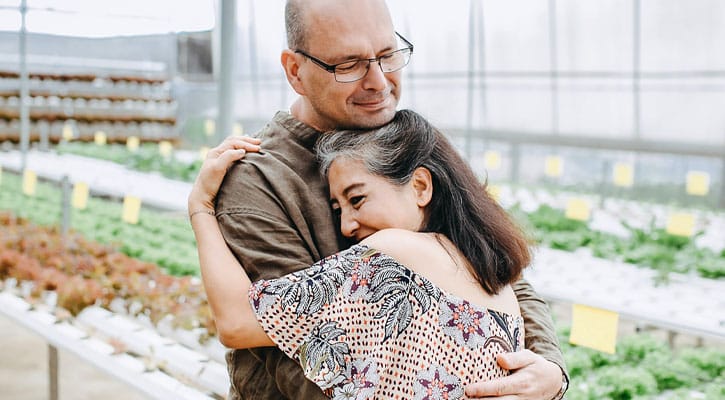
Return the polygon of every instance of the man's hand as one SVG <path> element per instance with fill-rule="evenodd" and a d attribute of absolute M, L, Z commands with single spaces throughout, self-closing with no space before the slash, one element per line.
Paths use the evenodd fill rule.
<path fill-rule="evenodd" d="M 467 396 L 473 398 L 494 398 L 505 400 L 551 400 L 557 395 L 562 386 L 562 372 L 559 366 L 528 350 L 523 350 L 518 352 L 498 354 L 497 361 L 501 367 L 512 371 L 512 375 L 489 381 L 475 383 L 467 386 L 465 391 Z"/>

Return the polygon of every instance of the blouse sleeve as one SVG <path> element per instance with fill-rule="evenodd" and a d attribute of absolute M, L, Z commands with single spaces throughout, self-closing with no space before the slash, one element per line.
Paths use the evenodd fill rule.
<path fill-rule="evenodd" d="M 345 358 L 351 354 L 347 334 L 350 324 L 358 324 L 351 319 L 357 318 L 347 305 L 354 302 L 354 273 L 366 268 L 370 262 L 370 255 L 376 253 L 363 246 L 357 245 L 319 261 L 308 268 L 277 279 L 259 281 L 252 284 L 249 291 L 249 300 L 261 325 L 269 337 L 282 351 L 301 365 L 306 377 L 325 390 L 337 384 L 344 374 Z"/>

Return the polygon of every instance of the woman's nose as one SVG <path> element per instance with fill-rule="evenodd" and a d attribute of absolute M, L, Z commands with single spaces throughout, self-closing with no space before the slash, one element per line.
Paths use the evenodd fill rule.
<path fill-rule="evenodd" d="M 359 227 L 359 225 L 355 219 L 344 215 L 341 218 L 341 232 L 345 237 L 352 238 L 355 234 Z"/>

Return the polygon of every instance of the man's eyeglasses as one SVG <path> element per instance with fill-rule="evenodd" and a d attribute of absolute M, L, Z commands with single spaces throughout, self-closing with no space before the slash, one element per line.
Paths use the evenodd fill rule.
<path fill-rule="evenodd" d="M 334 74 L 336 82 L 346 83 L 358 81 L 366 76 L 372 62 L 377 62 L 383 73 L 388 73 L 398 71 L 407 65 L 411 57 L 414 45 L 397 32 L 395 34 L 403 41 L 406 47 L 380 56 L 375 58 L 351 60 L 336 64 L 328 64 L 319 59 L 312 56 L 301 50 L 297 50 L 294 52 L 301 54 L 326 71 Z"/>

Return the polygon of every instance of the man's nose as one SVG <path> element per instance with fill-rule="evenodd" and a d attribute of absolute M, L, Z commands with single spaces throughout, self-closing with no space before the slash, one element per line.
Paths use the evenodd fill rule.
<path fill-rule="evenodd" d="M 382 71 L 382 67 L 379 60 L 369 62 L 371 63 L 368 66 L 368 71 L 363 80 L 363 87 L 366 89 L 371 89 L 381 91 L 385 89 L 387 85 L 387 79 L 384 72 Z"/>

